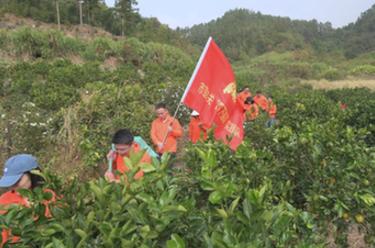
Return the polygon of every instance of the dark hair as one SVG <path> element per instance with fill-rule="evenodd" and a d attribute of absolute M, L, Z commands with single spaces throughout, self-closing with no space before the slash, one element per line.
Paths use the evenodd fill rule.
<path fill-rule="evenodd" d="M 30 178 L 31 182 L 31 189 L 33 189 L 37 187 L 39 187 L 43 185 L 45 181 L 42 177 L 29 171 L 24 174 L 28 174 Z M 36 169 L 34 169 L 40 172 L 42 171 L 38 168 Z"/>
<path fill-rule="evenodd" d="M 246 86 L 246 87 L 241 88 L 240 92 L 241 92 L 247 89 L 250 90 L 249 87 Z"/>
<path fill-rule="evenodd" d="M 259 89 L 258 91 L 257 89 L 256 94 L 261 94 L 262 93 Z"/>
<path fill-rule="evenodd" d="M 155 109 L 159 109 L 162 108 L 167 109 L 166 106 L 166 104 L 162 102 L 159 103 L 155 105 Z"/>
<path fill-rule="evenodd" d="M 134 137 L 131 132 L 127 129 L 120 129 L 113 135 L 112 142 L 114 144 L 121 144 L 130 145 L 133 143 L 134 139 Z"/>
<path fill-rule="evenodd" d="M 244 102 L 246 104 L 253 104 L 254 102 L 253 98 L 251 97 L 247 97 Z"/>

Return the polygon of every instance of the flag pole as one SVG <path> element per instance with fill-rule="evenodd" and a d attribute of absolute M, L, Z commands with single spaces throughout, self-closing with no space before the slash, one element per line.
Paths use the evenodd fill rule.
<path fill-rule="evenodd" d="M 212 39 L 212 37 L 210 36 L 201 55 L 196 66 L 192 75 L 186 88 L 182 97 L 180 101 L 180 104 L 184 100 L 189 90 L 200 67 L 204 57 L 205 57 L 207 51 L 210 43 L 211 43 Z"/>
<path fill-rule="evenodd" d="M 181 104 L 185 98 L 188 91 L 189 90 L 200 67 L 204 57 L 212 40 L 212 37 L 210 36 L 199 59 L 197 64 L 191 77 L 188 84 L 180 101 L 179 102 L 177 107 L 174 113 L 173 118 L 172 120 L 176 118 L 178 111 L 181 105 Z M 163 140 L 162 146 L 163 144 L 163 147 L 165 143 L 170 131 L 168 130 Z M 173 121 L 169 124 L 171 125 Z"/>

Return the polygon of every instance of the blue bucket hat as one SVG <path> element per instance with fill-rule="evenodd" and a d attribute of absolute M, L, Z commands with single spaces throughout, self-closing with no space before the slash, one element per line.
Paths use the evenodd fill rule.
<path fill-rule="evenodd" d="M 36 158 L 31 155 L 27 154 L 19 154 L 9 158 L 5 163 L 3 176 L 0 180 L 0 187 L 8 187 L 12 186 L 18 182 L 23 175 L 25 173 L 39 167 L 38 162 L 37 164 Z"/>

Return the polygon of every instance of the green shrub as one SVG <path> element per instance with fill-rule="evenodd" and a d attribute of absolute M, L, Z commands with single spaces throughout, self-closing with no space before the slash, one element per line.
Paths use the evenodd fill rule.
<path fill-rule="evenodd" d="M 329 68 L 329 69 L 323 72 L 321 76 L 321 77 L 332 81 L 342 79 L 343 77 L 342 73 L 337 69 L 333 68 Z"/>
<path fill-rule="evenodd" d="M 90 42 L 83 53 L 83 57 L 88 60 L 95 60 L 104 61 L 106 58 L 119 55 L 120 47 L 120 46 L 119 42 L 116 42 L 111 39 L 104 37 L 98 37 L 100 38 L 96 38 Z"/>
<path fill-rule="evenodd" d="M 374 75 L 375 73 L 375 65 L 374 65 L 364 64 L 366 65 L 361 65 L 353 68 L 350 72 L 350 74 L 357 75 Z"/>

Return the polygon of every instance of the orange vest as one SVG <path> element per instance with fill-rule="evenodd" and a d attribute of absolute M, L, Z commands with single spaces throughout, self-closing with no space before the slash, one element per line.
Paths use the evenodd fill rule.
<path fill-rule="evenodd" d="M 27 199 L 23 197 L 17 192 L 14 190 L 10 190 L 0 196 L 0 208 L 3 208 L 0 210 L 0 214 L 5 214 L 7 211 L 5 208 L 11 205 L 18 205 L 26 207 L 29 207 L 29 203 Z M 11 243 L 15 243 L 19 241 L 21 237 L 14 236 L 11 234 L 11 230 L 9 229 L 3 229 L 2 232 L 2 242 L 0 246 L 1 247 L 3 247 L 5 243 L 9 240 L 11 240 Z M 56 200 L 56 196 L 55 192 L 49 189 L 45 189 L 44 192 L 49 192 L 52 194 L 52 198 L 50 200 L 46 200 L 42 202 L 45 206 L 45 216 L 48 218 L 52 217 L 52 216 L 48 207 L 49 203 L 57 201 Z"/>
<path fill-rule="evenodd" d="M 181 137 L 183 133 L 183 130 L 178 120 L 170 116 L 168 116 L 164 121 L 159 119 L 160 118 L 155 119 L 152 123 L 151 132 L 151 138 L 156 147 L 156 151 L 159 153 L 169 152 L 174 154 L 177 150 L 177 138 Z M 158 144 L 158 143 L 162 143 L 164 142 L 164 146 L 162 150 L 159 149 Z M 172 131 L 168 132 L 168 127 L 170 126 L 172 127 Z"/>
<path fill-rule="evenodd" d="M 275 104 L 272 102 L 271 101 L 268 109 L 268 113 L 270 118 L 274 118 L 276 117 L 277 109 L 276 104 Z"/>
<path fill-rule="evenodd" d="M 203 134 L 203 140 L 206 140 L 207 138 L 207 128 L 204 126 L 203 125 L 200 120 L 199 117 L 191 117 L 189 125 L 189 137 L 192 143 L 194 144 L 201 138 L 201 134 Z"/>
<path fill-rule="evenodd" d="M 268 107 L 268 103 L 267 98 L 263 95 L 255 95 L 253 99 L 256 104 L 260 107 L 261 107 L 262 110 L 266 111 Z"/>
<path fill-rule="evenodd" d="M 123 157 L 117 154 L 116 153 L 116 157 L 114 161 L 113 162 L 113 168 L 115 171 L 119 171 L 122 174 L 129 171 L 130 170 L 126 165 Z M 130 153 L 137 153 L 142 152 L 142 150 L 138 143 L 133 142 Z M 145 152 L 140 162 L 147 163 L 151 163 L 152 159 L 151 158 L 147 152 Z M 143 177 L 144 175 L 143 169 L 142 171 L 141 169 L 134 175 L 134 179 L 139 179 Z M 119 179 L 119 175 L 114 178 Z"/>
<path fill-rule="evenodd" d="M 248 111 L 247 111 L 249 115 L 248 117 L 249 121 L 250 119 L 251 121 L 256 119 L 259 114 L 259 108 L 257 104 L 250 104 L 250 107 Z"/>

